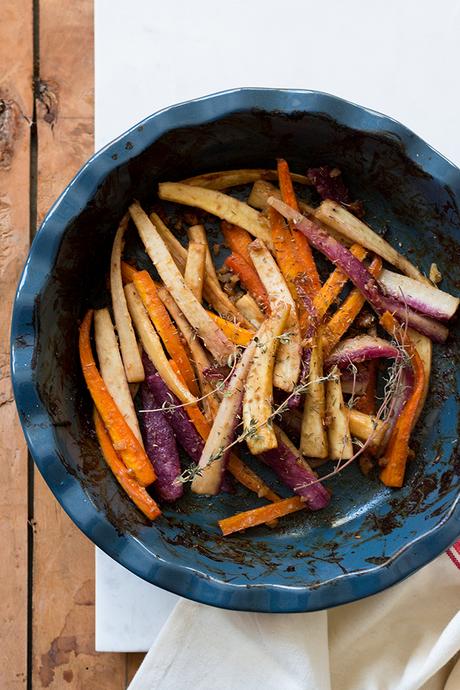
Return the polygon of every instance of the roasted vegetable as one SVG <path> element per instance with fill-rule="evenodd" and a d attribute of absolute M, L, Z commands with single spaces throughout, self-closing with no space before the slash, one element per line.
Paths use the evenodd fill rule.
<path fill-rule="evenodd" d="M 203 292 L 203 296 L 207 302 L 209 302 L 218 313 L 227 318 L 231 318 L 239 322 L 244 326 L 250 325 L 244 322 L 244 318 L 221 288 L 215 273 L 214 267 L 210 272 L 210 265 L 206 257 L 206 269 L 204 279 Z M 187 258 L 187 251 L 177 239 L 156 213 L 151 213 L 150 218 L 169 251 L 180 272 L 184 275 Z"/>
<path fill-rule="evenodd" d="M 195 379 L 195 375 L 186 351 L 177 331 L 170 318 L 167 310 L 160 298 L 155 283 L 147 271 L 134 272 L 132 280 L 148 314 L 165 347 L 171 358 L 173 358 L 178 365 L 183 376 L 186 385 L 194 397 L 199 397 L 199 391 Z"/>
<path fill-rule="evenodd" d="M 409 452 L 409 439 L 416 419 L 418 408 L 424 392 L 425 373 L 422 361 L 414 345 L 406 333 L 398 325 L 391 313 L 387 312 L 380 319 L 381 325 L 401 344 L 410 359 L 414 377 L 414 382 L 411 393 L 398 418 L 381 462 L 383 468 L 379 478 L 388 486 L 397 488 L 402 486 L 404 478 L 407 459 Z"/>
<path fill-rule="evenodd" d="M 94 422 L 96 433 L 101 450 L 105 460 L 116 478 L 126 493 L 144 515 L 150 520 L 154 520 L 162 513 L 154 500 L 147 492 L 145 488 L 140 485 L 132 475 L 131 471 L 127 468 L 114 448 L 110 437 L 96 408 L 94 409 Z"/>
<path fill-rule="evenodd" d="M 274 430 L 272 421 L 273 381 L 273 372 L 275 357 L 279 344 L 279 339 L 283 332 L 290 312 L 290 306 L 279 304 L 277 310 L 263 324 L 257 333 L 256 350 L 246 379 L 243 402 L 243 426 L 246 442 L 250 451 L 254 456 L 277 447 L 278 443 Z"/>
<path fill-rule="evenodd" d="M 301 456 L 285 434 L 280 429 L 276 428 L 278 439 L 278 447 L 259 456 L 259 458 L 275 472 L 283 483 L 304 499 L 311 510 L 318 510 L 325 507 L 330 502 L 330 495 L 320 482 L 308 464 Z"/>
<path fill-rule="evenodd" d="M 349 460 L 353 455 L 353 449 L 349 426 L 348 416 L 345 409 L 340 380 L 340 374 L 338 368 L 334 367 L 328 378 L 326 385 L 326 410 L 328 422 L 327 428 L 329 452 L 328 455 L 330 459 L 337 460 Z"/>
<path fill-rule="evenodd" d="M 323 361 L 321 337 L 316 337 L 312 346 L 308 378 L 308 386 L 305 392 L 305 400 L 302 421 L 300 449 L 303 456 L 318 458 L 326 458 L 328 454 L 328 445 L 325 424 L 326 403 L 324 378 L 323 373 Z"/>
<path fill-rule="evenodd" d="M 174 432 L 177 442 L 190 457 L 193 461 L 197 462 L 202 452 L 203 446 L 203 442 L 199 434 L 191 423 L 185 410 L 176 396 L 175 397 L 165 384 L 158 372 L 150 370 L 147 375 L 146 382 L 153 394 L 157 402 L 159 408 L 163 409 L 167 419 Z"/>
<path fill-rule="evenodd" d="M 303 509 L 307 507 L 305 501 L 301 498 L 297 496 L 281 500 L 271 504 L 240 513 L 231 517 L 220 520 L 218 523 L 223 535 L 227 536 L 236 532 L 265 523 Z"/>
<path fill-rule="evenodd" d="M 231 271 L 237 275 L 241 284 L 247 291 L 257 304 L 265 313 L 269 313 L 270 309 L 270 301 L 265 287 L 253 265 L 249 263 L 241 256 L 234 252 L 225 259 L 225 264 Z"/>
<path fill-rule="evenodd" d="M 196 475 L 192 483 L 192 492 L 203 494 L 216 494 L 219 489 L 229 447 L 234 437 L 243 395 L 244 384 L 256 349 L 257 340 L 253 339 L 244 352 L 236 366 L 230 379 L 223 398 L 218 409 L 212 428 L 199 461 L 200 474 Z"/>
<path fill-rule="evenodd" d="M 409 307 L 402 305 L 396 300 L 386 295 L 378 282 L 361 262 L 353 256 L 347 248 L 342 245 L 317 224 L 305 218 L 285 204 L 271 197 L 270 203 L 286 217 L 294 222 L 297 228 L 307 236 L 314 247 L 324 254 L 344 271 L 379 315 L 388 310 L 395 314 L 399 321 L 403 322 L 427 336 L 435 342 L 445 342 L 449 331 L 440 323 L 427 318 L 413 311 Z"/>
<path fill-rule="evenodd" d="M 264 315 L 259 308 L 256 302 L 249 294 L 245 294 L 240 298 L 235 303 L 238 308 L 245 317 L 254 327 L 258 328 L 262 323 L 264 319 Z"/>
<path fill-rule="evenodd" d="M 128 223 L 129 216 L 127 214 L 122 220 L 116 233 L 112 249 L 110 275 L 110 280 L 112 304 L 120 345 L 121 352 L 128 382 L 140 382 L 145 378 L 138 347 L 124 293 L 121 269 L 121 256 L 124 244 L 124 236 Z"/>
<path fill-rule="evenodd" d="M 192 326 L 203 340 L 206 346 L 219 361 L 226 361 L 233 351 L 233 346 L 186 285 L 182 276 L 172 258 L 170 253 L 155 227 L 140 206 L 136 203 L 130 206 L 130 213 L 136 225 L 147 252 L 155 266 L 166 287 Z"/>
<path fill-rule="evenodd" d="M 168 502 L 178 500 L 183 495 L 183 485 L 177 481 L 181 473 L 180 461 L 173 430 L 168 421 L 166 414 L 161 408 L 161 404 L 155 396 L 148 378 L 140 385 L 140 396 L 142 408 L 141 419 L 142 432 L 146 451 L 152 463 L 156 474 L 155 491 L 159 498 Z"/>
<path fill-rule="evenodd" d="M 397 268 L 409 277 L 429 284 L 429 282 L 418 269 L 409 260 L 404 257 L 385 240 L 362 221 L 333 200 L 324 200 L 315 213 L 315 217 L 322 222 L 350 240 L 357 243 L 378 255 L 383 259 Z"/>
<path fill-rule="evenodd" d="M 102 309 L 94 311 L 94 319 L 95 341 L 101 375 L 109 393 L 137 439 L 142 443 L 142 438 L 134 406 L 120 354 L 117 340 L 108 309 Z"/>
<path fill-rule="evenodd" d="M 252 260 L 263 284 L 269 295 L 271 310 L 276 311 L 281 304 L 286 304 L 290 306 L 290 311 L 286 325 L 286 336 L 278 347 L 273 380 L 274 386 L 290 393 L 298 381 L 301 361 L 301 352 L 300 329 L 294 301 L 287 285 L 273 257 L 262 241 L 257 240 L 251 243 L 249 250 Z"/>
<path fill-rule="evenodd" d="M 200 242 L 190 241 L 188 247 L 187 260 L 184 275 L 184 279 L 185 283 L 189 288 L 197 300 L 201 303 L 202 299 L 203 285 L 205 272 L 206 250 L 206 246 Z"/>
<path fill-rule="evenodd" d="M 108 391 L 95 363 L 91 347 L 90 334 L 93 317 L 93 311 L 89 310 L 84 317 L 80 329 L 79 344 L 80 362 L 85 381 L 96 408 L 107 430 L 114 448 L 119 454 L 125 465 L 129 468 L 140 485 L 147 486 L 155 480 L 155 475 L 152 465 L 141 444 L 134 434 Z"/>
<path fill-rule="evenodd" d="M 183 180 L 182 183 L 200 187 L 204 187 L 208 189 L 221 190 L 231 187 L 250 183 L 259 180 L 276 180 L 278 176 L 277 170 L 261 169 L 237 169 L 239 170 L 221 171 L 208 173 Z M 296 174 L 292 174 L 293 180 L 298 183 L 306 185 L 310 184 L 309 178 L 303 175 Z"/>
<path fill-rule="evenodd" d="M 151 321 L 150 320 L 140 297 L 134 285 L 130 284 L 124 287 L 130 313 L 132 317 L 144 349 L 150 359 L 158 370 L 169 388 L 179 397 L 182 402 L 187 403 L 196 403 L 196 398 L 192 395 L 188 389 L 177 377 L 171 367 L 165 354 L 160 340 Z"/>
<path fill-rule="evenodd" d="M 240 226 L 248 231 L 251 235 L 264 241 L 270 246 L 270 233 L 267 221 L 262 215 L 246 204 L 232 197 L 217 191 L 200 187 L 194 187 L 187 184 L 166 182 L 159 184 L 158 195 L 162 199 L 200 208 L 222 219 Z"/>

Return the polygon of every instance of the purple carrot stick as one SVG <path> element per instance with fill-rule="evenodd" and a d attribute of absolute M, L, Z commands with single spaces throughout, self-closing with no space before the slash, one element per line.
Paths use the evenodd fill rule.
<path fill-rule="evenodd" d="M 329 166 L 319 166 L 321 167 L 308 169 L 307 175 L 311 180 L 321 198 L 326 199 L 328 198 L 340 203 L 348 203 L 350 200 L 350 195 L 341 175 L 341 171 L 336 168 L 332 168 Z"/>
<path fill-rule="evenodd" d="M 191 422 L 183 407 L 174 407 L 174 409 L 168 409 L 169 406 L 178 406 L 181 404 L 177 397 L 170 392 L 160 375 L 156 372 L 155 374 L 148 376 L 146 380 L 148 385 L 153 392 L 159 407 L 164 407 L 167 419 L 173 430 L 177 441 L 193 461 L 197 462 L 201 455 L 204 443 L 200 436 Z"/>
<path fill-rule="evenodd" d="M 401 323 L 406 323 L 412 328 L 425 335 L 435 342 L 444 342 L 448 335 L 448 329 L 440 323 L 415 312 L 410 307 L 402 305 L 395 299 L 385 294 L 379 282 L 373 277 L 364 264 L 355 257 L 351 252 L 316 223 L 304 217 L 275 197 L 270 197 L 268 202 L 286 218 L 295 223 L 295 227 L 306 236 L 312 246 L 321 252 L 347 275 L 379 315 L 389 310 Z"/>
<path fill-rule="evenodd" d="M 398 359 L 402 357 L 402 352 L 394 344 L 379 337 L 366 334 L 343 340 L 336 348 L 335 348 L 325 361 L 325 368 L 329 369 L 336 365 L 341 369 L 348 367 L 352 363 L 358 363 L 369 360 L 381 358 L 385 358 Z"/>
<path fill-rule="evenodd" d="M 144 381 L 141 385 L 140 389 L 141 403 L 144 410 L 156 410 L 140 414 L 141 429 L 146 452 L 152 463 L 157 477 L 153 487 L 159 498 L 165 501 L 175 501 L 183 495 L 183 485 L 175 482 L 181 473 L 179 456 L 173 431 L 164 413 L 158 410 L 159 405 L 148 383 Z"/>
<path fill-rule="evenodd" d="M 319 510 L 327 506 L 330 501 L 330 494 L 318 481 L 316 476 L 303 458 L 286 442 L 283 432 L 277 432 L 278 438 L 278 448 L 263 453 L 257 456 L 277 474 L 280 480 L 297 494 L 305 498 L 308 506 L 311 510 Z"/>
<path fill-rule="evenodd" d="M 142 358 L 146 376 L 146 381 L 157 401 L 157 408 L 164 407 L 166 418 L 171 426 L 178 443 L 190 457 L 193 461 L 198 462 L 201 455 L 204 443 L 188 416 L 185 407 L 181 406 L 179 399 L 170 391 L 146 354 L 144 352 Z M 167 409 L 172 407 L 175 409 Z"/>

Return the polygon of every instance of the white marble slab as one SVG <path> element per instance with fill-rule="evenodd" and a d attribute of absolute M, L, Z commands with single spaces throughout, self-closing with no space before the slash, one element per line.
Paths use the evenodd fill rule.
<path fill-rule="evenodd" d="M 154 2 L 146 0 L 95 0 L 96 127 L 96 146 L 101 146 L 147 115 L 167 105 L 216 91 L 241 86 L 267 86 L 317 89 L 335 94 L 388 114 L 403 122 L 455 162 L 460 163 L 460 138 L 458 134 L 460 91 L 456 84 L 459 63 L 460 3 L 447 0 L 374 0 L 330 0 L 326 2 L 309 0 L 232 0 L 228 2 L 209 0 Z M 147 650 L 175 602 L 173 596 L 144 583 L 102 554 L 97 552 L 96 637 L 98 650 L 128 651 Z"/>
<path fill-rule="evenodd" d="M 146 651 L 157 636 L 179 598 L 175 595 L 153 586 L 137 577 L 97 548 L 96 551 L 96 651 L 133 652 Z"/>

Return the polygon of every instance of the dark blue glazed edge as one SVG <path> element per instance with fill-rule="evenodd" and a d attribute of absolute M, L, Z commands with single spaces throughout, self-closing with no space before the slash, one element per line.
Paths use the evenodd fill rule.
<path fill-rule="evenodd" d="M 122 535 L 95 507 L 79 483 L 67 473 L 55 448 L 52 423 L 40 399 L 32 372 L 35 341 L 34 308 L 36 297 L 43 289 L 57 253 L 64 229 L 84 208 L 109 172 L 137 155 L 167 131 L 211 121 L 239 111 L 257 108 L 268 111 L 294 112 L 299 110 L 327 114 L 342 124 L 360 130 L 396 137 L 404 145 L 407 156 L 460 197 L 460 170 L 407 128 L 389 117 L 325 93 L 303 90 L 245 88 L 221 92 L 166 108 L 146 118 L 99 151 L 84 165 L 48 212 L 34 240 L 18 286 L 13 314 L 11 337 L 11 366 L 13 386 L 20 419 L 31 454 L 53 493 L 74 522 L 99 548 L 140 577 L 177 594 L 206 604 L 237 610 L 268 612 L 303 612 L 328 608 L 374 594 L 398 582 L 432 560 L 455 541 L 459 534 L 460 502 L 458 496 L 445 517 L 432 529 L 413 540 L 394 554 L 383 564 L 350 574 L 343 574 L 313 587 L 289 587 L 277 585 L 237 585 L 217 580 L 193 569 L 170 564 L 159 558 L 152 557 L 132 535 Z M 128 140 L 133 146 L 124 147 Z"/>

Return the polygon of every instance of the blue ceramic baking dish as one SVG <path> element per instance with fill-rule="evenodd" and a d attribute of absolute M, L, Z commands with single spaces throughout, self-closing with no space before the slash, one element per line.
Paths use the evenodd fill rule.
<path fill-rule="evenodd" d="M 148 204 L 153 201 L 158 180 L 177 180 L 201 172 L 242 167 L 272 167 L 277 156 L 287 157 L 292 169 L 301 173 L 307 166 L 328 164 L 340 166 L 355 198 L 364 200 L 368 222 L 427 272 L 433 260 L 442 269 L 444 288 L 458 294 L 460 283 L 460 171 L 405 127 L 383 115 L 326 94 L 303 90 L 238 89 L 175 105 L 150 116 L 93 156 L 73 179 L 47 215 L 33 243 L 18 289 L 12 324 L 12 374 L 18 411 L 32 456 L 58 501 L 88 538 L 125 567 L 151 583 L 200 602 L 231 609 L 267 612 L 300 612 L 327 608 L 376 593 L 408 576 L 447 548 L 459 536 L 458 367 L 460 340 L 456 323 L 446 346 L 435 348 L 433 381 L 425 410 L 417 428 L 415 452 L 404 488 L 395 492 L 363 477 L 354 466 L 330 482 L 334 497 L 328 509 L 311 515 L 304 512 L 284 519 L 276 529 L 261 528 L 225 539 L 218 534 L 217 519 L 254 505 L 257 500 L 242 491 L 212 499 L 189 495 L 176 506 L 165 509 L 162 517 L 151 526 L 126 498 L 102 460 L 92 431 L 90 402 L 80 374 L 77 353 L 78 321 L 88 306 L 103 305 L 111 241 L 118 221 L 133 196 Z"/>

